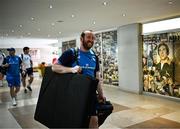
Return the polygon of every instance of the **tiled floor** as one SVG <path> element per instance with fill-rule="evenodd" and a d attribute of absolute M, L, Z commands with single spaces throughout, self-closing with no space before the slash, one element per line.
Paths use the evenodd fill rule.
<path fill-rule="evenodd" d="M 114 109 L 113 113 L 108 117 L 104 123 L 99 129 L 108 128 L 122 128 L 149 129 L 163 129 L 161 128 L 167 129 L 180 128 L 180 103 L 178 102 L 168 100 L 149 96 L 141 95 L 134 94 L 121 91 L 116 87 L 104 86 L 104 90 L 107 100 L 109 100 L 113 103 Z M 47 128 L 33 119 L 38 96 L 40 87 L 41 79 L 37 76 L 33 83 L 33 92 L 23 93 L 23 87 L 18 95 L 18 105 L 15 107 L 12 106 L 8 87 L 0 87 L 0 128 Z"/>
<path fill-rule="evenodd" d="M 30 106 L 25 106 L 16 108 L 10 109 L 9 110 L 19 124 L 22 128 L 46 128 L 46 127 L 34 120 L 34 113 L 36 106 L 37 105 L 28 105 Z"/>

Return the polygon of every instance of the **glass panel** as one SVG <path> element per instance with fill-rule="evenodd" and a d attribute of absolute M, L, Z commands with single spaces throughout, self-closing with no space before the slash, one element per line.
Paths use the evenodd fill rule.
<path fill-rule="evenodd" d="M 114 85 L 118 85 L 118 63 L 117 65 L 118 54 L 117 49 L 118 51 L 117 42 L 117 31 L 110 31 L 108 32 L 103 32 L 102 35 L 102 47 L 103 63 L 103 75 L 104 83 L 107 84 Z"/>
<path fill-rule="evenodd" d="M 180 43 L 179 32 L 176 32 L 172 33 L 168 33 L 158 34 L 148 35 L 144 36 L 143 41 L 143 69 L 143 90 L 147 92 L 150 92 L 163 95 L 178 97 L 180 97 L 180 58 L 179 60 L 180 54 Z"/>
<path fill-rule="evenodd" d="M 99 58 L 100 62 L 101 74 L 103 78 L 103 82 L 106 84 L 119 86 L 118 85 L 118 66 L 117 62 L 118 56 L 117 37 L 117 31 L 107 31 L 109 32 L 104 32 L 95 34 L 96 39 L 95 42 L 93 49 L 97 54 Z"/>
<path fill-rule="evenodd" d="M 72 40 L 68 41 L 62 42 L 62 53 L 70 48 L 75 48 L 76 46 L 76 40 Z"/>

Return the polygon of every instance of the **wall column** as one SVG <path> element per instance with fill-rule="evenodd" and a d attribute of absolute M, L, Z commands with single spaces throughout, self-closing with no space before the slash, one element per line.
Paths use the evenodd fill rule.
<path fill-rule="evenodd" d="M 119 80 L 119 85 L 120 89 L 126 91 L 136 93 L 142 93 L 143 88 L 142 79 L 142 35 L 141 37 L 142 29 L 142 25 L 137 23 L 133 24 L 122 26 L 117 29 L 117 33 L 118 49 L 118 62 Z"/>

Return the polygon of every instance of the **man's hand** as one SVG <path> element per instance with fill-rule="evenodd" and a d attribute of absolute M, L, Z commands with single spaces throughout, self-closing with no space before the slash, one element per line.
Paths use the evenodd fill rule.
<path fill-rule="evenodd" d="M 5 64 L 3 65 L 1 66 L 3 67 L 9 67 L 9 64 Z"/>
<path fill-rule="evenodd" d="M 25 76 L 26 72 L 26 70 L 22 70 L 22 76 Z"/>
<path fill-rule="evenodd" d="M 98 95 L 98 100 L 101 104 L 102 101 L 104 103 L 106 101 L 106 97 L 105 97 L 102 95 Z"/>
<path fill-rule="evenodd" d="M 74 73 L 81 73 L 82 69 L 81 67 L 76 65 L 75 67 L 71 68 L 73 74 Z"/>

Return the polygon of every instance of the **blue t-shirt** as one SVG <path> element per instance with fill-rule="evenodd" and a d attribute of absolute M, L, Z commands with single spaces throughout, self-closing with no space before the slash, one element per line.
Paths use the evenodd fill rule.
<path fill-rule="evenodd" d="M 89 52 L 84 52 L 80 50 L 77 50 L 77 56 L 76 54 L 76 50 L 74 49 L 70 49 L 66 51 L 59 57 L 58 62 L 60 64 L 67 67 L 73 67 L 77 65 L 79 65 L 82 69 L 82 74 L 87 75 L 93 77 L 95 77 L 96 72 L 99 71 L 99 63 L 97 58 L 95 54 L 92 50 L 87 51 Z"/>
<path fill-rule="evenodd" d="M 6 75 L 9 76 L 19 76 L 20 74 L 20 69 L 21 61 L 20 57 L 15 55 L 16 56 L 7 56 L 6 59 L 6 63 L 9 64 L 9 68 L 8 66 Z"/>

